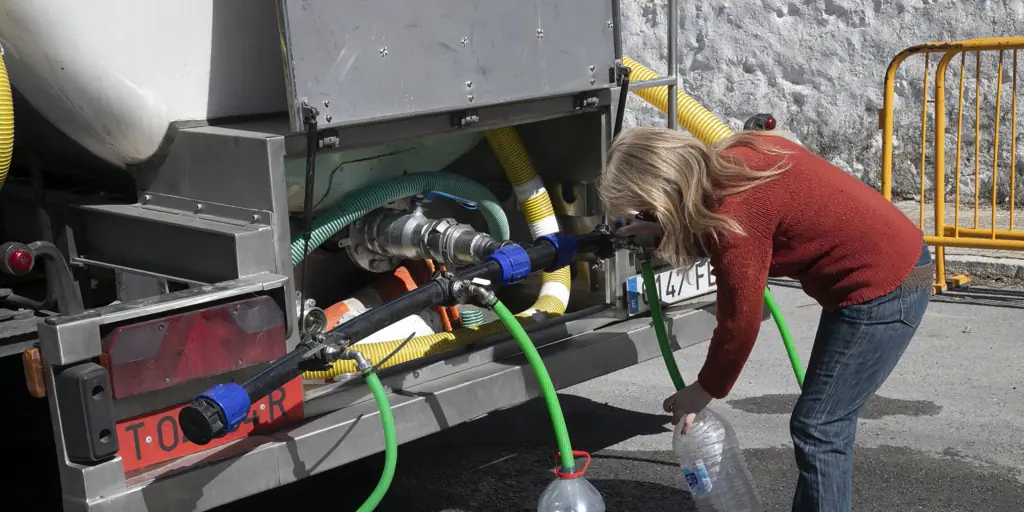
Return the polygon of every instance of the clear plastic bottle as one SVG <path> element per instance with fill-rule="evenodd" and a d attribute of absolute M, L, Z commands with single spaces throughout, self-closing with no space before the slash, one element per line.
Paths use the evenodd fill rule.
<path fill-rule="evenodd" d="M 537 512 L 605 512 L 605 504 L 601 495 L 585 477 L 581 476 L 573 478 L 560 478 L 555 480 L 547 487 L 538 500 Z"/>
<path fill-rule="evenodd" d="M 673 450 L 679 462 L 685 487 L 689 490 L 699 512 L 761 512 L 764 507 L 751 474 L 747 466 L 734 431 L 729 423 L 710 408 L 705 408 L 696 418 L 688 434 L 681 435 L 682 421 L 676 427 L 673 440 Z"/>

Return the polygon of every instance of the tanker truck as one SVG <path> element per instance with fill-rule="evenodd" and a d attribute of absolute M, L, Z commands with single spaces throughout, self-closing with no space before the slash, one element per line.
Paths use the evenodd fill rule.
<path fill-rule="evenodd" d="M 207 389 L 264 375 L 316 333 L 322 338 L 361 322 L 360 334 L 345 342 L 371 357 L 387 392 L 400 444 L 540 396 L 521 349 L 487 310 L 468 303 L 431 303 L 370 322 L 361 320 L 454 272 L 485 261 L 502 248 L 558 237 L 581 240 L 608 223 L 596 192 L 605 152 L 621 120 L 627 87 L 667 96 L 670 125 L 676 123 L 675 52 L 670 51 L 667 77 L 626 81 L 617 1 L 399 0 L 179 0 L 172 2 L 7 0 L 0 2 L 0 243 L 0 369 L 18 421 L 5 421 L 3 439 L 38 468 L 7 480 L 69 511 L 205 511 L 383 451 L 383 436 L 376 406 L 353 361 L 340 358 L 316 369 L 294 367 L 252 400 L 236 423 L 201 441 L 180 424 Z M 599 377 L 659 356 L 635 253 L 581 250 L 558 265 L 521 275 L 495 290 L 527 328 L 558 389 Z M 660 265 L 655 270 L 675 350 L 708 340 L 715 326 L 713 273 L 703 262 L 685 271 Z M 671 16 L 669 43 L 675 48 L 676 16 Z"/>

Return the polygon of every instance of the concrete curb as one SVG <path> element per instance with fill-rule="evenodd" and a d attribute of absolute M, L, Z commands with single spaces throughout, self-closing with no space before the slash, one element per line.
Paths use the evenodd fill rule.
<path fill-rule="evenodd" d="M 945 260 L 947 277 L 963 274 L 973 278 L 1011 280 L 1024 280 L 1024 259 L 1006 258 L 999 258 L 977 255 L 965 255 L 949 254 L 947 249 Z M 934 259 L 935 249 L 931 247 L 931 251 Z"/>

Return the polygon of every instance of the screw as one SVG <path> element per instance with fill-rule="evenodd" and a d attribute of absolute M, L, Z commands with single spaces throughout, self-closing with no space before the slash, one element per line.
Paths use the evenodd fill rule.
<path fill-rule="evenodd" d="M 383 57 L 385 57 L 388 53 L 387 47 L 385 46 L 380 49 L 380 55 Z"/>
<path fill-rule="evenodd" d="M 150 202 L 152 198 L 153 197 L 149 194 L 144 194 L 142 197 L 142 201 L 144 204 Z"/>
<path fill-rule="evenodd" d="M 471 81 L 466 81 L 465 84 L 467 88 L 472 88 L 473 84 L 473 82 Z"/>
<path fill-rule="evenodd" d="M 469 102 L 473 102 L 475 98 L 473 94 L 469 94 L 468 93 L 467 98 Z"/>
<path fill-rule="evenodd" d="M 543 29 L 538 28 L 537 31 L 537 38 L 542 38 L 544 37 L 544 33 Z"/>
<path fill-rule="evenodd" d="M 464 36 L 461 40 L 461 44 L 465 47 L 468 46 L 469 42 L 469 38 Z"/>
<path fill-rule="evenodd" d="M 164 381 L 166 382 L 164 383 L 168 383 L 172 380 L 168 377 L 165 377 Z"/>
<path fill-rule="evenodd" d="M 266 404 L 262 404 L 261 403 L 260 408 L 261 411 L 266 409 Z"/>
<path fill-rule="evenodd" d="M 614 26 L 614 22 L 610 20 L 607 23 L 607 27 L 609 28 L 613 28 Z"/>
<path fill-rule="evenodd" d="M 260 220 L 260 215 L 258 214 L 253 214 L 252 217 L 253 222 L 256 222 Z"/>
<path fill-rule="evenodd" d="M 592 76 L 589 80 L 589 82 L 592 86 L 593 85 L 596 83 L 596 79 L 593 77 Z"/>
<path fill-rule="evenodd" d="M 333 118 L 332 117 L 333 116 L 329 115 L 330 114 L 326 115 L 325 119 L 327 122 L 331 122 Z"/>
<path fill-rule="evenodd" d="M 364 254 L 366 250 L 365 246 L 360 244 L 361 245 L 356 245 L 355 249 L 355 253 L 358 255 Z"/>
<path fill-rule="evenodd" d="M 201 203 L 197 203 L 195 207 L 195 213 L 198 213 L 202 211 L 203 207 L 203 206 Z"/>
<path fill-rule="evenodd" d="M 307 107 L 309 106 L 309 102 L 308 99 L 303 99 L 302 101 L 302 105 Z"/>
<path fill-rule="evenodd" d="M 330 107 L 330 101 L 325 99 L 323 103 L 325 107 Z"/>
<path fill-rule="evenodd" d="M 161 332 L 165 331 L 166 327 L 166 324 L 160 323 L 162 324 L 158 324 L 158 331 L 162 331 Z"/>
<path fill-rule="evenodd" d="M 151 444 L 152 442 L 152 436 L 148 436 L 145 438 L 145 442 L 148 444 Z"/>
<path fill-rule="evenodd" d="M 589 69 L 591 72 L 595 71 L 595 66 L 590 64 Z"/>

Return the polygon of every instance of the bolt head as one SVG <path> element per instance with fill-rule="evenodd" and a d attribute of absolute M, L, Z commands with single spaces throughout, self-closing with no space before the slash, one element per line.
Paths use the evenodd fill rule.
<path fill-rule="evenodd" d="M 330 114 L 326 115 L 325 119 L 327 122 L 331 122 L 333 118 L 332 117 L 333 116 L 329 115 Z"/>
<path fill-rule="evenodd" d="M 473 102 L 475 98 L 476 97 L 472 94 L 468 94 L 467 97 L 467 98 L 469 102 Z"/>
<path fill-rule="evenodd" d="M 469 42 L 469 41 L 468 37 L 464 37 L 466 36 L 462 37 L 461 42 L 462 46 L 468 46 Z"/>
<path fill-rule="evenodd" d="M 331 104 L 329 100 L 324 100 L 323 104 L 324 104 L 325 107 L 330 107 L 330 103 Z"/>
<path fill-rule="evenodd" d="M 537 32 L 537 38 L 542 38 L 544 37 L 544 33 L 543 29 L 539 29 L 538 27 Z"/>

